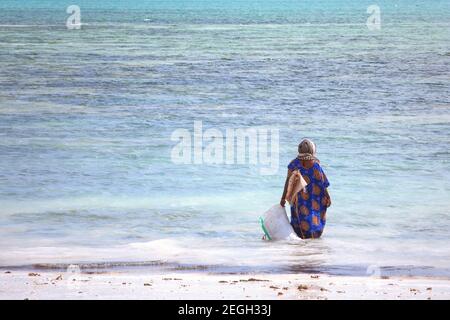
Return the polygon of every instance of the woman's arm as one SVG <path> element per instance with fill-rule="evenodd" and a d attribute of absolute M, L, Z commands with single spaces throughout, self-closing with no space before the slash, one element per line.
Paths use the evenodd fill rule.
<path fill-rule="evenodd" d="M 331 206 L 331 198 L 328 189 L 329 183 L 327 178 L 325 174 L 322 169 L 322 172 L 323 178 L 322 178 L 325 185 L 325 191 L 324 189 L 325 196 L 327 200 L 326 206 L 329 207 Z"/>
<path fill-rule="evenodd" d="M 329 207 L 331 206 L 331 198 L 329 194 L 327 187 L 325 190 L 325 194 L 327 201 L 327 202 L 326 206 Z"/>
<path fill-rule="evenodd" d="M 292 171 L 288 169 L 287 176 L 285 181 L 283 193 L 280 201 L 280 205 L 283 207 L 285 207 L 286 200 L 285 199 L 287 192 L 289 181 L 290 177 L 292 173 Z"/>

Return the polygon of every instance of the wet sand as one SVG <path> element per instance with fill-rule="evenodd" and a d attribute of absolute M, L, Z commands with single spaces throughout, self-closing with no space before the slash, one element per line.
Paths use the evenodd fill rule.
<path fill-rule="evenodd" d="M 53 271 L 43 271 L 7 270 L 0 273 L 0 299 L 189 299 L 346 299 L 450 299 L 450 279 L 397 277 L 385 278 L 338 276 L 310 274 L 245 274 L 233 275 L 198 273 L 146 274 L 145 272 L 109 271 L 101 273 L 87 273 L 75 274 Z"/>

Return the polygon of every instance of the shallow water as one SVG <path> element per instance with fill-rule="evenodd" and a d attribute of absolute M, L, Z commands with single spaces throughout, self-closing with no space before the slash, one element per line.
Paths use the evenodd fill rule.
<path fill-rule="evenodd" d="M 27 1 L 26 6 L 19 1 L 3 0 L 0 4 L 0 266 L 42 264 L 119 262 L 119 264 L 158 262 L 182 268 L 211 268 L 226 271 L 304 272 L 311 271 L 358 274 L 380 267 L 383 273 L 450 276 L 450 202 L 450 134 L 450 4 L 446 1 L 381 1 L 382 30 L 370 31 L 366 26 L 368 1 L 232 1 L 225 3 L 198 1 L 79 1 L 83 26 L 81 30 L 66 30 L 66 1 Z M 330 181 L 333 204 L 328 213 L 327 227 L 322 239 L 311 241 L 264 243 L 257 217 L 280 200 L 287 163 L 294 157 L 300 138 L 310 137 L 318 144 L 318 155 Z M 176 143 L 169 138 L 178 127 L 193 130 L 194 121 L 202 121 L 204 127 L 221 129 L 263 126 L 280 129 L 280 163 L 277 175 L 264 176 L 252 165 L 174 165 L 169 154 Z"/>

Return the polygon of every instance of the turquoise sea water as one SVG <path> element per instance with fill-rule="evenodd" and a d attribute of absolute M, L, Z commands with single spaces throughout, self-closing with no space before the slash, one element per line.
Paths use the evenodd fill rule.
<path fill-rule="evenodd" d="M 369 266 L 380 267 L 385 274 L 439 275 L 450 276 L 450 150 L 450 3 L 446 1 L 208 1 L 23 1 L 1 0 L 0 9 L 0 266 L 16 266 L 81 262 L 88 264 L 108 262 L 220 271 L 319 272 L 364 274 Z M 296 155 L 297 143 L 306 136 L 318 144 L 318 155 L 330 181 L 333 204 L 330 209 L 323 239 L 298 243 L 263 243 L 257 218 L 280 199 L 288 162 Z M 202 121 L 205 129 L 245 128 L 263 126 L 280 129 L 280 167 L 277 175 L 263 176 L 252 165 L 175 165 L 169 156 L 174 145 L 170 134 L 179 127 L 193 131 L 194 121 Z M 72 4 L 80 5 L 82 30 L 66 30 L 67 7 Z M 368 5 L 379 4 L 381 12 L 381 30 L 369 30 L 366 25 Z"/>

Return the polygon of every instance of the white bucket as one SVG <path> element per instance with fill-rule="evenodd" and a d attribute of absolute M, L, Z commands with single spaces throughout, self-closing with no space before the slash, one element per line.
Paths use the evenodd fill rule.
<path fill-rule="evenodd" d="M 268 240 L 282 240 L 287 239 L 298 238 L 290 223 L 286 213 L 286 209 L 279 204 L 277 204 L 263 214 L 260 218 L 261 225 L 264 232 Z"/>

